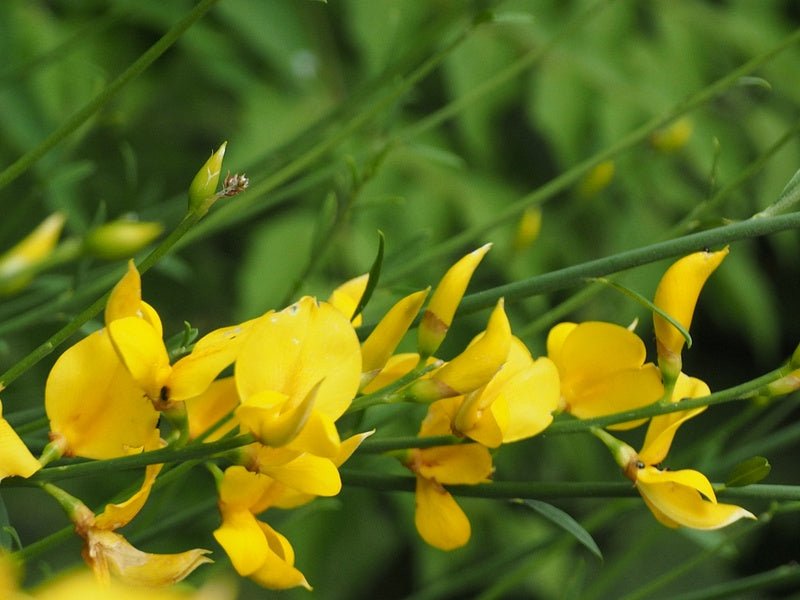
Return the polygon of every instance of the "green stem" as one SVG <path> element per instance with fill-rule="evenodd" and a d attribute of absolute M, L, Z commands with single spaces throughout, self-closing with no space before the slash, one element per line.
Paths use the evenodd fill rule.
<path fill-rule="evenodd" d="M 419 437 L 415 436 L 375 439 L 368 438 L 358 448 L 358 453 L 381 453 L 399 450 L 418 448 L 426 448 L 463 443 L 465 439 L 443 434 L 442 436 L 431 436 Z"/>
<path fill-rule="evenodd" d="M 80 329 L 83 325 L 102 311 L 111 292 L 111 289 L 71 320 L 57 332 L 0 376 L 0 391 L 6 387 Z M 137 266 L 140 273 L 143 274 L 174 247 L 181 238 L 201 219 L 202 215 L 196 212 L 188 212 L 173 231 Z"/>
<path fill-rule="evenodd" d="M 449 238 L 428 251 L 406 262 L 384 279 L 385 283 L 393 282 L 429 263 L 434 259 L 446 256 L 462 248 L 496 227 L 512 220 L 528 207 L 542 203 L 573 185 L 590 170 L 603 161 L 609 160 L 643 142 L 655 131 L 680 116 L 704 104 L 729 88 L 736 85 L 740 78 L 748 74 L 773 57 L 800 41 L 800 29 L 797 29 L 774 47 L 749 61 L 683 101 L 678 103 L 663 114 L 654 118 L 632 131 L 621 140 L 602 151 L 583 161 L 512 204 L 492 218 Z"/>
<path fill-rule="evenodd" d="M 426 366 L 423 365 L 415 368 L 410 372 L 405 375 L 394 382 L 380 389 L 375 392 L 358 397 L 352 402 L 351 406 L 347 409 L 346 413 L 358 412 L 375 405 L 391 403 L 394 399 L 394 393 L 398 391 L 410 383 L 416 380 L 429 371 L 436 367 L 432 365 Z"/>
<path fill-rule="evenodd" d="M 142 73 L 179 39 L 184 32 L 204 15 L 218 0 L 200 0 L 192 10 L 144 53 L 119 76 L 45 139 L 0 173 L 0 190 L 5 187 L 25 172 L 49 151 L 76 130 L 119 93 L 123 87 Z"/>
<path fill-rule="evenodd" d="M 630 482 L 553 482 L 503 481 L 474 485 L 446 485 L 447 490 L 455 496 L 502 499 L 535 499 L 618 498 L 635 497 L 639 494 Z M 720 497 L 729 500 L 800 501 L 800 486 L 790 485 L 773 485 L 757 484 L 736 488 L 724 488 L 723 484 L 713 484 Z M 341 474 L 343 484 L 387 492 L 414 492 L 416 477 L 375 473 L 343 468 Z"/>
<path fill-rule="evenodd" d="M 794 564 L 782 565 L 771 570 L 723 583 L 690 593 L 674 596 L 674 600 L 700 600 L 727 599 L 737 597 L 750 597 L 747 592 L 763 591 L 775 588 L 790 589 L 797 589 L 797 585 L 800 584 L 800 565 Z"/>
<path fill-rule="evenodd" d="M 27 479 L 11 478 L 4 480 L 4 485 L 15 485 L 24 486 L 46 481 L 54 481 L 83 476 L 96 475 L 141 467 L 152 464 L 176 462 L 181 462 L 193 459 L 206 459 L 223 452 L 253 443 L 255 439 L 250 435 L 241 435 L 236 437 L 221 440 L 205 444 L 195 444 L 179 449 L 174 449 L 169 447 L 135 455 L 103 460 L 81 462 L 73 464 L 49 467 L 43 469 Z"/>

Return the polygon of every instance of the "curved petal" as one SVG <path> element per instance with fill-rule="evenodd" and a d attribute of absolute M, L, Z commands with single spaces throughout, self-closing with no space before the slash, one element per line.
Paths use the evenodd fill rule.
<path fill-rule="evenodd" d="M 547 358 L 541 357 L 507 381 L 503 389 L 503 396 L 508 408 L 507 425 L 504 429 L 503 442 L 509 443 L 536 435 L 548 427 L 553 419 L 552 414 L 558 407 L 560 396 L 560 381 L 558 371 L 554 362 Z M 497 402 L 492 405 L 493 412 Z"/>
<path fill-rule="evenodd" d="M 104 317 L 106 325 L 120 318 L 137 316 L 140 314 L 141 292 L 141 278 L 133 260 L 129 260 L 127 268 L 127 271 L 113 289 L 106 304 Z"/>
<path fill-rule="evenodd" d="M 270 589 L 286 589 L 301 586 L 308 590 L 312 589 L 303 574 L 294 567 L 294 552 L 287 539 L 264 522 L 258 521 L 259 526 L 270 550 L 262 566 L 255 572 L 250 575 L 251 579 L 260 585 Z"/>
<path fill-rule="evenodd" d="M 336 426 L 331 418 L 319 411 L 313 410 L 301 431 L 288 445 L 292 449 L 310 453 L 321 457 L 333 459 L 339 454 L 341 442 Z"/>
<path fill-rule="evenodd" d="M 227 415 L 231 414 L 239 405 L 239 398 L 233 377 L 228 377 L 212 382 L 209 386 L 201 395 L 187 399 L 185 405 L 188 417 L 190 438 L 194 439 L 203 434 Z M 239 425 L 238 421 L 232 414 L 230 418 L 203 441 L 209 442 L 217 440 Z"/>
<path fill-rule="evenodd" d="M 637 481 L 647 484 L 668 483 L 670 482 L 694 489 L 710 500 L 712 502 L 716 502 L 716 497 L 712 486 L 708 479 L 701 473 L 695 470 L 687 469 L 675 471 L 666 470 L 662 470 L 652 466 L 648 466 L 637 471 Z"/>
<path fill-rule="evenodd" d="M 649 363 L 644 366 L 607 374 L 604 378 L 594 381 L 592 385 L 579 388 L 577 392 L 567 398 L 569 412 L 578 418 L 586 419 L 639 408 L 656 402 L 664 394 L 660 373 L 655 365 Z M 641 424 L 643 420 L 612 426 L 616 429 L 630 428 Z"/>
<path fill-rule="evenodd" d="M 158 416 L 150 401 L 143 397 L 142 390 L 133 380 L 114 350 L 105 329 L 92 334 L 68 349 L 59 357 L 48 376 L 45 392 L 45 405 L 52 433 L 65 439 L 68 454 L 100 459 L 122 456 L 143 449 L 156 427 Z"/>
<path fill-rule="evenodd" d="M 465 545 L 469 540 L 471 533 L 470 523 L 462 510 L 450 494 L 440 484 L 417 476 L 415 502 L 416 500 L 415 525 L 420 535 L 428 544 L 443 550 L 451 550 Z"/>
<path fill-rule="evenodd" d="M 334 289 L 327 302 L 339 311 L 349 320 L 352 318 L 353 314 L 365 291 L 368 282 L 369 274 L 366 273 L 351 279 Z M 361 314 L 352 321 L 354 327 L 360 326 L 362 322 Z"/>
<path fill-rule="evenodd" d="M 421 424 L 419 432 L 420 437 L 430 436 L 449 435 L 453 434 L 453 423 L 464 399 L 464 396 L 456 396 L 439 400 L 430 404 L 426 415 Z"/>
<path fill-rule="evenodd" d="M 478 444 L 460 444 L 451 446 L 440 446 L 417 450 L 412 467 L 417 474 L 428 479 L 433 479 L 443 484 L 475 484 L 487 481 L 493 470 L 491 455 L 486 448 Z"/>
<path fill-rule="evenodd" d="M 389 358 L 386 364 L 377 374 L 373 373 L 364 373 L 361 385 L 361 391 L 365 394 L 374 392 L 394 382 L 410 372 L 416 367 L 419 362 L 420 356 L 416 353 L 400 353 Z"/>
<path fill-rule="evenodd" d="M 40 469 L 41 465 L 11 426 L 4 418 L 0 418 L 0 479 L 10 476 L 19 476 L 27 478 Z"/>
<path fill-rule="evenodd" d="M 164 392 L 171 371 L 168 354 L 161 338 L 150 324 L 141 318 L 133 317 L 125 317 L 115 320 L 108 325 L 108 332 L 112 343 L 119 357 L 135 381 L 150 399 L 154 401 L 167 399 Z"/>
<path fill-rule="evenodd" d="M 360 344 L 351 323 L 337 309 L 326 303 L 318 303 L 312 298 L 306 297 L 282 312 L 265 316 L 255 323 L 244 344 L 237 362 L 235 375 L 240 395 L 243 400 L 263 390 L 273 390 L 286 394 L 294 404 L 299 404 L 315 386 L 321 382 L 316 398 L 315 408 L 335 420 L 347 409 L 358 389 L 361 372 Z"/>
<path fill-rule="evenodd" d="M 676 412 L 657 416 L 652 418 L 646 434 L 642 449 L 639 453 L 640 459 L 646 464 L 659 464 L 666 457 L 677 429 L 686 421 L 705 411 L 706 407 L 699 407 L 691 410 Z M 684 398 L 692 398 L 705 396 L 710 393 L 708 386 L 701 380 L 689 377 L 681 373 L 676 382 L 672 397 L 672 402 L 677 402 Z"/>
<path fill-rule="evenodd" d="M 638 480 L 636 485 L 642 495 L 647 501 L 648 505 L 655 508 L 670 521 L 689 528 L 707 530 L 720 528 L 728 525 L 742 518 L 756 519 L 754 515 L 742 507 L 705 500 L 697 490 L 674 482 L 658 483 L 645 483 Z"/>
<path fill-rule="evenodd" d="M 227 468 L 218 487 L 220 502 L 226 509 L 250 511 L 253 507 L 257 505 L 272 482 L 269 478 L 261 474 L 249 471 L 242 466 L 236 465 Z"/>
<path fill-rule="evenodd" d="M 403 298 L 391 307 L 362 345 L 362 369 L 364 373 L 382 369 L 406 333 L 420 309 L 428 293 L 429 288 L 411 294 Z"/>
<path fill-rule="evenodd" d="M 564 370 L 562 363 L 562 351 L 566 340 L 578 325 L 577 323 L 569 322 L 562 322 L 551 328 L 548 334 L 546 343 L 547 351 L 547 356 L 556 364 L 560 371 Z"/>
<path fill-rule="evenodd" d="M 335 496 L 341 491 L 341 480 L 337 468 L 331 460 L 307 454 L 303 454 L 283 465 L 267 466 L 263 465 L 259 467 L 260 472 L 284 484 L 288 487 L 304 493 L 320 496 Z"/>
<path fill-rule="evenodd" d="M 245 510 L 230 510 L 222 508 L 222 525 L 213 532 L 213 536 L 225 551 L 238 574 L 248 576 L 258 570 L 264 563 L 269 552 L 269 547 L 254 515 Z"/>
<path fill-rule="evenodd" d="M 615 324 L 602 322 L 584 322 L 574 328 L 564 340 L 556 363 L 562 376 L 562 393 L 570 405 L 574 396 L 580 395 L 583 389 L 616 373 L 641 367 L 645 360 L 646 350 L 643 342 L 636 334 L 621 326 Z"/>

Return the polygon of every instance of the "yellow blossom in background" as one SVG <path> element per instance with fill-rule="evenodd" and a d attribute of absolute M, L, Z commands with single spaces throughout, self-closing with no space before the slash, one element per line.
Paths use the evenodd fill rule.
<path fill-rule="evenodd" d="M 662 277 L 654 295 L 654 304 L 679 323 L 688 331 L 700 293 L 707 280 L 729 252 L 730 248 L 726 247 L 716 252 L 703 251 L 694 253 L 679 260 L 670 266 Z M 658 314 L 654 314 L 654 326 L 660 367 L 668 383 L 673 380 L 681 370 L 682 364 L 681 353 L 685 340 L 679 330 Z"/>
<path fill-rule="evenodd" d="M 410 450 L 404 464 L 416 475 L 415 510 L 415 525 L 421 537 L 429 544 L 442 550 L 450 550 L 463 546 L 470 540 L 471 528 L 468 518 L 444 485 L 451 484 L 475 484 L 488 482 L 493 470 L 491 455 L 486 447 L 476 443 L 454 445 Z M 450 421 L 437 410 L 435 402 L 429 409 L 428 415 L 423 421 L 419 433 L 420 437 L 451 434 Z"/>
<path fill-rule="evenodd" d="M 518 222 L 512 244 L 512 247 L 515 252 L 520 252 L 531 246 L 538 237 L 541 230 L 542 222 L 542 209 L 538 206 L 534 206 L 525 209 Z"/>
<path fill-rule="evenodd" d="M 583 198 L 590 198 L 596 195 L 606 188 L 612 182 L 615 172 L 615 163 L 611 160 L 607 160 L 601 162 L 588 171 L 588 172 L 578 185 L 577 194 Z"/>
<path fill-rule="evenodd" d="M 53 251 L 57 243 L 66 219 L 62 213 L 54 213 L 47 218 L 20 242 L 0 256 L 0 294 L 11 294 L 19 291 L 28 285 L 33 277 L 33 273 L 28 272 L 48 257 Z"/>
<path fill-rule="evenodd" d="M 474 271 L 492 245 L 486 244 L 461 258 L 447 271 L 436 288 L 424 313 L 418 329 L 418 349 L 420 354 L 426 357 L 434 354 L 444 339 Z"/>
<path fill-rule="evenodd" d="M 144 248 L 159 236 L 164 229 L 162 224 L 155 222 L 143 222 L 130 219 L 120 219 L 99 226 L 89 231 L 83 241 L 83 249 L 88 255 L 108 260 L 115 260 L 127 258 Z"/>
<path fill-rule="evenodd" d="M 361 315 L 356 316 L 353 320 L 353 315 L 366 289 L 369 277 L 366 273 L 349 280 L 336 288 L 331 294 L 328 300 L 329 303 L 340 311 L 343 315 L 352 320 L 353 326 L 357 327 L 361 325 L 363 320 Z"/>
<path fill-rule="evenodd" d="M 409 387 L 408 395 L 418 401 L 427 402 L 441 398 L 466 394 L 486 385 L 496 374 L 507 360 L 512 340 L 511 328 L 504 310 L 504 301 L 500 299 L 490 316 L 486 330 L 475 338 L 463 352 L 432 373 L 430 377 L 418 380 Z"/>
<path fill-rule="evenodd" d="M 656 131 L 651 135 L 650 140 L 651 145 L 656 149 L 664 153 L 670 153 L 675 152 L 685 146 L 691 137 L 694 127 L 692 120 L 688 117 L 681 117 L 665 127 Z"/>
<path fill-rule="evenodd" d="M 557 325 L 549 332 L 547 340 L 548 357 L 555 363 L 561 378 L 562 409 L 581 419 L 598 417 L 641 407 L 659 401 L 664 391 L 659 370 L 651 363 L 645 364 L 646 350 L 643 341 L 635 334 L 622 326 L 603 322 L 587 322 L 579 324 L 565 322 Z M 638 421 L 613 426 L 620 429 L 634 427 L 644 421 Z"/>

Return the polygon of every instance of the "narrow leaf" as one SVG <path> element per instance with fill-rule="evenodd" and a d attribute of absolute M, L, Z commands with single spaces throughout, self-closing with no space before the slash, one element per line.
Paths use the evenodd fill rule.
<path fill-rule="evenodd" d="M 733 468 L 728 477 L 725 483 L 726 487 L 741 487 L 757 483 L 765 478 L 771 470 L 771 466 L 766 458 L 759 456 L 754 456 L 740 463 Z"/>
<path fill-rule="evenodd" d="M 692 339 L 688 331 L 677 321 L 671 316 L 648 299 L 636 292 L 617 283 L 605 278 L 589 278 L 589 281 L 605 284 L 614 289 L 633 299 L 657 314 L 663 318 L 677 329 L 685 339 L 687 349 L 692 347 Z"/>
<path fill-rule="evenodd" d="M 536 500 L 531 499 L 527 499 L 520 502 L 535 511 L 545 518 L 572 535 L 581 544 L 599 559 L 603 560 L 602 554 L 596 543 L 588 532 L 574 519 L 569 514 L 550 504 Z"/>
<path fill-rule="evenodd" d="M 383 232 L 378 229 L 378 248 L 377 253 L 369 272 L 368 277 L 368 281 L 364 292 L 356 307 L 352 316 L 351 321 L 357 317 L 363 310 L 367 304 L 377 286 L 381 271 L 384 255 L 385 238 Z"/>

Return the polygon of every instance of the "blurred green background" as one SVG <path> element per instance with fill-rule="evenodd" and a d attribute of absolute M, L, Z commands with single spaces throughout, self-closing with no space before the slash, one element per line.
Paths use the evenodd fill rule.
<path fill-rule="evenodd" d="M 514 246 L 518 215 L 486 228 L 509 206 L 771 47 L 800 25 L 796 1 L 514 1 L 332 0 L 327 4 L 301 0 L 221 0 L 179 42 L 84 125 L 1 192 L 0 253 L 55 210 L 67 213 L 66 235 L 80 236 L 94 224 L 131 213 L 173 227 L 185 210 L 187 184 L 214 147 L 228 140 L 224 169 L 249 174 L 253 189 L 212 214 L 190 237 L 189 243 L 144 276 L 144 297 L 161 313 L 167 334 L 180 332 L 184 320 L 203 331 L 260 314 L 307 293 L 325 298 L 336 284 L 368 270 L 377 250 L 377 229 L 387 236 L 383 281 L 365 315 L 370 323 L 400 294 L 434 283 L 459 255 L 489 240 L 495 245 L 470 286 L 473 292 L 675 236 L 677 225 L 700 204 L 719 196 L 683 233 L 749 217 L 775 201 L 800 164 L 798 129 L 800 47 L 790 47 L 688 115 L 691 137 L 670 153 L 646 141 L 614 158 L 615 175 L 607 187 L 587 193 L 578 183 L 546 198 L 539 237 L 524 249 Z M 620 598 L 714 547 L 705 559 L 645 597 L 668 597 L 799 559 L 800 521 L 790 513 L 726 546 L 727 531 L 703 534 L 665 530 L 637 500 L 575 500 L 556 503 L 591 529 L 606 559 L 601 563 L 534 513 L 493 500 L 463 500 L 474 530 L 468 547 L 448 554 L 426 547 L 414 533 L 412 496 L 347 488 L 339 497 L 265 517 L 293 542 L 299 567 L 322 598 L 476 597 L 495 598 Z M 188 1 L 4 0 L 0 19 L 0 165 L 12 164 L 104 88 L 194 5 Z M 685 368 L 719 390 L 774 368 L 800 341 L 797 311 L 800 239 L 792 232 L 737 244 L 702 296 Z M 116 277 L 123 265 L 85 259 L 42 275 L 20 295 L 0 300 L 0 368 L 7 369 L 95 298 L 85 287 L 98 276 Z M 798 415 L 796 398 L 744 414 L 740 402 L 715 409 L 684 428 L 672 459 L 676 467 L 694 466 L 719 479 L 735 464 L 736 449 L 789 429 Z M 196 573 L 196 582 L 231 570 L 209 533 L 217 526 L 210 475 L 199 469 L 158 496 L 132 527 L 147 550 L 178 551 L 192 544 L 215 549 L 216 565 Z M 620 476 L 605 450 L 589 436 L 543 436 L 502 449 L 496 456 L 497 480 L 616 481 Z M 12 523 L 27 544 L 65 524 L 62 514 L 34 490 L 3 490 Z M 639 317 L 639 334 L 651 341 L 647 310 L 611 289 L 590 297 L 564 319 L 606 319 L 626 326 Z M 509 318 L 536 355 L 543 353 L 547 326 L 533 321 L 578 290 L 569 290 L 510 304 Z M 40 405 L 51 356 L 3 393 L 5 414 Z M 786 439 L 767 455 L 774 467 L 769 483 L 797 483 L 798 435 Z M 415 432 L 420 412 L 375 410 L 362 422 L 396 434 Z M 125 476 L 72 482 L 68 488 L 89 501 L 101 502 L 130 480 Z M 484 326 L 485 313 L 460 318 L 442 353 L 447 359 Z M 78 558 L 77 541 L 28 566 L 31 582 Z M 627 272 L 619 281 L 650 298 L 666 263 Z M 197 507 L 198 516 L 169 532 L 151 529 L 166 517 Z M 355 457 L 354 467 L 401 473 L 392 458 Z M 469 230 L 477 233 L 458 247 L 433 255 L 442 242 Z M 241 580 L 241 598 L 272 598 L 272 594 Z M 454 107 L 445 120 L 428 121 L 446 107 Z"/>

